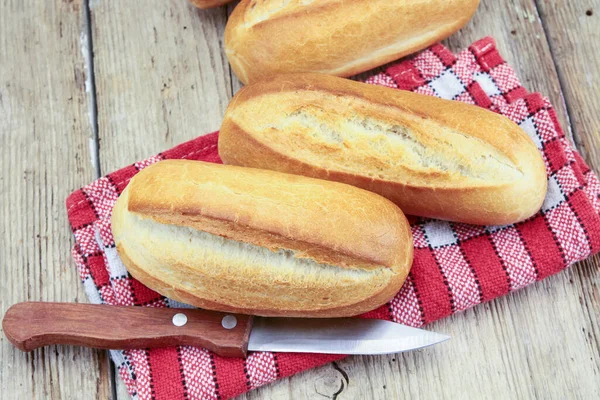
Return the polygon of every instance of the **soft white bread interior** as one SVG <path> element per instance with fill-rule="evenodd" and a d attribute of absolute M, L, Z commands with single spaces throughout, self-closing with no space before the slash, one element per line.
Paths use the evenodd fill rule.
<path fill-rule="evenodd" d="M 381 194 L 399 205 L 405 213 L 415 215 L 476 224 L 495 225 L 509 224 L 528 218 L 539 210 L 546 194 L 547 182 L 544 161 L 534 143 L 520 127 L 505 117 L 475 106 L 319 74 L 291 74 L 276 77 L 247 86 L 236 95 L 227 109 L 219 138 L 219 154 L 226 164 L 269 169 L 347 183 Z"/>
<path fill-rule="evenodd" d="M 465 25 L 476 11 L 480 0 L 317 0 L 242 0 L 230 16 L 225 31 L 225 50 L 234 72 L 243 83 L 250 83 L 271 75 L 298 72 L 314 72 L 342 76 L 350 76 L 387 63 L 422 49 L 451 35 Z"/>
<path fill-rule="evenodd" d="M 113 211 L 112 228 L 119 255 L 133 277 L 167 297 L 207 309 L 267 316 L 334 317 L 357 315 L 385 303 L 398 292 L 406 277 L 412 262 L 412 238 L 409 225 L 397 206 L 380 196 L 348 185 L 274 172 L 192 161 L 170 160 L 152 165 L 135 176 L 117 201 Z"/>

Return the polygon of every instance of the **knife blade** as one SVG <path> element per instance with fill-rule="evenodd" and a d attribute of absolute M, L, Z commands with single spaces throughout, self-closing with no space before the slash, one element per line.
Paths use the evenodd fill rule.
<path fill-rule="evenodd" d="M 354 318 L 328 319 L 268 318 L 256 318 L 250 335 L 248 349 L 252 351 L 264 351 L 310 353 L 361 355 L 391 354 L 418 349 L 440 343 L 451 338 L 448 336 L 398 324 L 390 321 Z"/>
<path fill-rule="evenodd" d="M 266 318 L 232 314 L 196 309 L 157 308 L 65 303 L 27 302 L 15 304 L 7 310 L 2 323 L 3 330 L 10 342 L 23 351 L 30 351 L 43 346 L 57 344 L 66 344 L 108 349 L 127 349 L 164 347 L 180 345 L 201 346 L 223 356 L 244 357 L 248 351 L 264 351 L 339 354 L 390 354 L 422 348 L 447 340 L 447 336 L 386 321 L 354 318 L 316 319 L 286 318 Z"/>

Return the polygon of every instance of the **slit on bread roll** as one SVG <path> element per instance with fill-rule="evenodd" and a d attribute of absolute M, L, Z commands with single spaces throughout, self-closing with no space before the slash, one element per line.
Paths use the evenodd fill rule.
<path fill-rule="evenodd" d="M 134 177 L 119 198 L 113 210 L 112 228 L 118 253 L 131 275 L 152 289 L 170 298 L 206 309 L 265 316 L 318 317 L 337 317 L 357 315 L 373 309 L 387 302 L 400 290 L 412 263 L 413 250 L 410 226 L 399 208 L 383 197 L 348 185 L 270 171 L 183 160 L 168 160 L 148 167 Z"/>
<path fill-rule="evenodd" d="M 545 167 L 541 154 L 526 132 L 506 117 L 472 105 L 318 74 L 292 74 L 280 76 L 245 87 L 234 97 L 226 112 L 219 136 L 219 153 L 225 164 L 269 169 L 347 183 L 383 195 L 397 204 L 407 214 L 482 225 L 504 225 L 527 219 L 539 210 L 546 194 L 547 182 Z"/>
<path fill-rule="evenodd" d="M 235 73 L 242 82 L 249 83 L 271 75 L 300 72 L 313 72 L 341 76 L 349 76 L 372 69 L 427 47 L 449 36 L 460 29 L 471 19 L 477 8 L 480 0 L 421 0 L 417 1 L 395 0 L 242 0 L 230 16 L 225 31 L 225 51 Z"/>

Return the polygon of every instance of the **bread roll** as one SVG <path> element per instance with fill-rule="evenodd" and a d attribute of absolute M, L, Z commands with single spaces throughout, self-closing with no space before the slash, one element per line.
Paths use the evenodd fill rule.
<path fill-rule="evenodd" d="M 422 49 L 451 35 L 465 25 L 475 12 L 480 0 L 422 0 L 418 1 L 398 0 L 242 0 L 230 16 L 225 31 L 225 51 L 235 73 L 242 82 L 250 83 L 271 75 L 299 72 L 313 72 L 341 76 L 350 76 L 382 65 Z"/>
<path fill-rule="evenodd" d="M 119 198 L 113 210 L 112 227 L 118 252 L 131 275 L 149 287 L 170 298 L 204 308 L 221 311 L 267 316 L 318 317 L 339 317 L 360 314 L 384 304 L 400 290 L 412 263 L 412 236 L 407 220 L 398 207 L 381 196 L 347 185 L 276 172 L 191 161 L 172 160 L 159 162 L 136 175 Z"/>
<path fill-rule="evenodd" d="M 397 204 L 407 214 L 476 224 L 495 225 L 509 224 L 528 218 L 539 210 L 546 194 L 547 180 L 543 160 L 534 143 L 520 127 L 505 117 L 475 106 L 319 74 L 281 76 L 245 87 L 233 99 L 226 112 L 219 138 L 219 153 L 224 163 L 273 170 L 347 183 L 383 195 Z"/>

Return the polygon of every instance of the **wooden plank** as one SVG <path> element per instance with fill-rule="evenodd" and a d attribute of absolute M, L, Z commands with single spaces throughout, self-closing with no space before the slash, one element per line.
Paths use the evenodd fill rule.
<path fill-rule="evenodd" d="M 572 128 L 574 140 L 586 161 L 596 172 L 600 171 L 600 121 L 597 116 L 600 104 L 600 0 L 592 0 L 585 2 L 571 2 L 563 0 L 551 0 L 538 3 L 541 18 L 544 24 L 563 90 Z M 585 332 L 590 346 L 590 351 L 598 356 L 600 352 L 600 299 L 598 288 L 600 281 L 600 255 L 581 264 L 576 270 L 578 280 L 582 286 L 582 309 L 585 313 L 591 328 Z"/>
<path fill-rule="evenodd" d="M 86 72 L 82 44 L 85 40 L 84 9 L 81 1 L 45 2 L 2 0 L 0 4 L 0 134 L 3 144 L 0 149 L 1 174 L 0 179 L 1 234 L 0 239 L 0 307 L 2 315 L 11 304 L 27 300 L 87 302 L 79 278 L 70 256 L 72 236 L 68 227 L 64 200 L 70 192 L 93 179 L 95 171 L 90 159 L 90 131 L 88 96 L 85 90 Z M 104 352 L 65 346 L 52 346 L 29 353 L 22 353 L 11 346 L 4 336 L 0 334 L 0 397 L 10 399 L 109 398 L 108 362 Z"/>
<path fill-rule="evenodd" d="M 600 121 L 597 116 L 600 105 L 600 0 L 591 0 L 583 2 L 577 2 L 562 0 L 538 1 L 541 18 L 545 26 L 553 55 L 563 88 L 565 98 L 569 111 L 574 136 L 579 149 L 590 164 L 596 171 L 600 170 Z"/>
<path fill-rule="evenodd" d="M 158 0 L 144 2 L 144 6 L 129 4 L 126 12 L 122 2 L 114 0 L 90 3 L 94 44 L 94 61 L 96 77 L 101 170 L 108 172 L 203 134 L 219 129 L 224 112 L 231 96 L 230 70 L 221 47 L 226 18 L 226 8 L 199 10 L 184 0 L 167 2 Z"/>
<path fill-rule="evenodd" d="M 259 389 L 240 398 L 257 399 L 372 398 L 376 399 L 399 398 L 428 399 L 482 398 L 569 398 L 575 393 L 581 398 L 598 398 L 600 392 L 598 344 L 591 332 L 597 332 L 598 315 L 593 319 L 588 309 L 598 310 L 597 271 L 581 265 L 524 290 L 431 325 L 427 328 L 450 334 L 453 340 L 436 347 L 397 356 L 369 357 L 350 357 L 334 365 L 325 366 Z M 555 106 L 561 123 L 567 128 L 567 114 L 563 104 L 561 90 L 544 30 L 533 3 L 525 0 L 483 1 L 473 21 L 464 29 L 445 42 L 454 52 L 487 35 L 494 36 L 502 53 L 530 91 L 538 91 L 549 97 Z M 590 112 L 586 118 L 594 119 L 595 113 Z M 597 152 L 598 143 L 590 145 Z"/>

